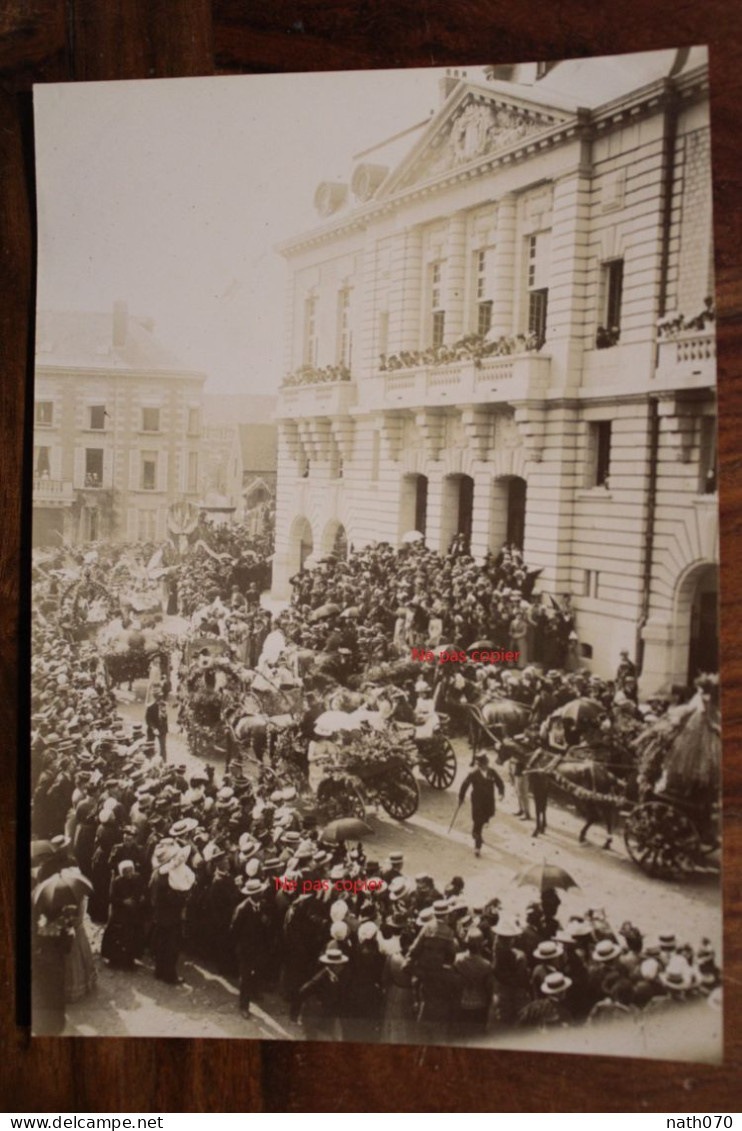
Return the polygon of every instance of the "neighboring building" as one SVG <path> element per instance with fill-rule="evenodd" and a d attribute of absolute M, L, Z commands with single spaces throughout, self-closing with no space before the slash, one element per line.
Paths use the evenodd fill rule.
<path fill-rule="evenodd" d="M 478 557 L 509 542 L 522 545 L 528 565 L 542 568 L 539 587 L 559 599 L 571 594 L 583 662 L 604 676 L 615 672 L 620 650 L 626 647 L 641 667 L 645 693 L 717 666 L 718 507 L 716 493 L 715 338 L 707 297 L 713 294 L 708 74 L 705 49 L 498 69 L 476 84 L 454 74 L 443 80 L 443 105 L 428 122 L 357 160 L 347 184 L 322 183 L 315 198 L 323 224 L 281 246 L 290 270 L 285 382 L 278 407 L 280 430 L 274 589 L 280 597 L 308 555 L 385 539 L 395 545 L 412 528 L 423 532 L 430 547 L 445 551 L 460 532 Z"/>
<path fill-rule="evenodd" d="M 167 537 L 167 508 L 179 499 L 197 500 L 200 486 L 202 389 L 206 376 L 186 370 L 155 341 L 151 322 L 130 317 L 125 303 L 118 302 L 110 314 L 93 314 L 39 311 L 37 318 L 33 469 L 33 545 L 60 545 L 60 536 L 74 544 L 100 540 L 161 540 Z"/>
<path fill-rule="evenodd" d="M 215 507 L 231 507 L 233 518 L 241 522 L 252 508 L 275 498 L 277 458 L 277 426 L 274 419 L 277 397 L 267 395 L 205 395 L 204 400 L 204 438 L 206 451 L 202 492 L 206 512 L 216 514 Z"/>

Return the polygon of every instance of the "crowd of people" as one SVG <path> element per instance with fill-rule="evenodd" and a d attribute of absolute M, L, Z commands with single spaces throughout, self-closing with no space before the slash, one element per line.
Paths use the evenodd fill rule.
<path fill-rule="evenodd" d="M 424 350 L 402 351 L 398 354 L 381 354 L 379 367 L 380 371 L 387 372 L 427 365 L 433 366 L 450 364 L 459 361 L 473 361 L 475 365 L 480 365 L 483 358 L 502 356 L 537 351 L 543 346 L 543 339 L 533 333 L 512 336 L 502 335 L 494 337 L 472 333 L 449 345 L 431 346 Z"/>
<path fill-rule="evenodd" d="M 182 953 L 239 982 L 240 1007 L 246 1016 L 260 994 L 281 994 L 289 1014 L 307 1037 L 421 1042 L 474 1039 L 510 1028 L 595 1024 L 615 1016 L 638 1019 L 651 1011 L 703 996 L 718 1002 L 721 974 L 707 939 L 692 947 L 669 930 L 650 940 L 629 922 L 617 927 L 595 910 L 564 916 L 554 888 L 538 891 L 521 922 L 512 917 L 501 890 L 482 900 L 469 895 L 465 878 L 408 874 L 402 853 L 373 860 L 366 842 L 323 826 L 304 797 L 274 774 L 245 775 L 236 763 L 221 773 L 207 763 L 197 770 L 170 761 L 152 726 L 124 724 L 95 641 L 73 641 L 52 615 L 54 599 L 48 578 L 38 582 L 39 609 L 33 624 L 32 692 L 33 888 L 36 1029 L 48 1033 L 63 1031 L 66 1004 L 94 991 L 95 965 L 88 937 L 88 919 L 98 926 L 101 959 L 116 969 L 134 971 L 150 958 L 158 981 L 179 985 Z M 225 640 L 230 655 L 239 654 L 239 625 L 251 636 L 273 628 L 310 654 L 347 651 L 360 671 L 418 641 L 487 637 L 511 644 L 534 627 L 533 579 L 517 550 L 509 549 L 478 567 L 464 551 L 439 557 L 415 542 L 398 551 L 381 544 L 295 577 L 293 604 L 273 623 L 234 566 L 247 552 L 193 558 L 193 630 Z M 488 680 L 547 716 L 561 703 L 588 693 L 641 726 L 634 674 L 626 656 L 612 685 L 581 672 L 480 669 L 462 674 L 465 695 Z M 424 671 L 397 690 L 410 701 L 433 694 L 434 673 Z M 560 639 L 574 630 L 570 610 L 553 606 Z"/>
<path fill-rule="evenodd" d="M 519 549 L 509 546 L 479 564 L 461 547 L 446 555 L 438 555 L 418 539 L 397 549 L 384 542 L 355 551 L 345 561 L 331 558 L 292 578 L 292 607 L 281 617 L 281 626 L 293 642 L 320 652 L 344 646 L 360 653 L 360 662 L 392 659 L 415 646 L 436 647 L 446 642 L 465 648 L 480 640 L 519 651 L 524 667 L 530 652 L 551 667 L 565 666 L 571 646 L 575 643 L 574 616 L 567 600 L 546 602 L 532 594 L 539 570 L 529 570 Z"/>
<path fill-rule="evenodd" d="M 285 376 L 281 387 L 285 389 L 299 386 L 343 382 L 351 381 L 351 372 L 348 366 L 342 364 L 320 367 L 305 365 Z"/>

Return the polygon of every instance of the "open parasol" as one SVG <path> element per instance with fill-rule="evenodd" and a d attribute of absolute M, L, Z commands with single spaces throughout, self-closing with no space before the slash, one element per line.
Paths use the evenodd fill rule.
<path fill-rule="evenodd" d="M 31 861 L 32 865 L 37 865 L 44 859 L 56 855 L 57 851 L 56 847 L 47 840 L 36 840 L 31 842 L 30 851 Z"/>
<path fill-rule="evenodd" d="M 94 893 L 92 885 L 75 866 L 63 869 L 42 882 L 36 889 L 33 895 L 33 903 L 35 910 L 51 918 L 58 914 L 68 905 L 78 906 L 82 899 Z"/>
<path fill-rule="evenodd" d="M 568 719 L 577 724 L 585 724 L 596 720 L 606 715 L 606 709 L 600 702 L 591 698 L 583 697 L 571 701 L 562 707 L 558 709 L 558 715 L 563 719 Z"/>
<path fill-rule="evenodd" d="M 360 720 L 353 714 L 342 711 L 334 710 L 322 712 L 314 721 L 314 728 L 327 733 L 335 733 L 339 731 L 360 729 Z"/>
<path fill-rule="evenodd" d="M 310 623 L 314 623 L 338 614 L 341 612 L 340 606 L 334 603 L 328 603 L 314 610 L 309 617 Z"/>
<path fill-rule="evenodd" d="M 515 886 L 533 886 L 542 894 L 548 890 L 577 888 L 580 886 L 562 867 L 545 862 L 531 866 L 518 873 L 514 878 Z"/>
<path fill-rule="evenodd" d="M 401 540 L 403 544 L 409 544 L 418 542 L 424 540 L 424 536 L 419 530 L 410 530 L 403 535 Z"/>
<path fill-rule="evenodd" d="M 336 843 L 347 840 L 362 840 L 369 836 L 374 835 L 373 831 L 363 819 L 353 817 L 335 819 L 325 826 L 320 835 L 321 839 L 330 843 Z"/>

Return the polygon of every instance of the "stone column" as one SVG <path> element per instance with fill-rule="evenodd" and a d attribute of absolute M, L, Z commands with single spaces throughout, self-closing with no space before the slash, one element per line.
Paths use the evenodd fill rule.
<path fill-rule="evenodd" d="M 414 227 L 400 233 L 394 243 L 390 272 L 389 342 L 387 347 L 390 354 L 417 349 L 419 345 L 422 277 L 422 228 Z"/>
<path fill-rule="evenodd" d="M 448 230 L 444 304 L 445 314 L 444 340 L 446 344 L 453 344 L 464 336 L 465 330 L 464 320 L 466 285 L 467 255 L 466 243 L 467 225 L 466 213 L 462 211 L 456 213 L 450 218 Z"/>
<path fill-rule="evenodd" d="M 513 306 L 515 290 L 516 235 L 517 229 L 516 199 L 514 194 L 508 194 L 499 201 L 497 216 L 496 243 L 494 251 L 491 334 L 496 335 L 511 335 L 513 331 Z"/>

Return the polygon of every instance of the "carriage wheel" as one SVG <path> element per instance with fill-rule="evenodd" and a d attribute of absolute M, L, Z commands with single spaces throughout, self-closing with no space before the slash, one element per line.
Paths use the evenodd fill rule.
<path fill-rule="evenodd" d="M 334 781 L 328 780 L 323 782 L 317 795 L 317 801 L 323 816 L 323 823 L 327 824 L 331 820 L 352 816 L 364 820 L 365 814 L 365 806 L 362 798 L 356 788 L 346 781 Z"/>
<path fill-rule="evenodd" d="M 700 839 L 695 826 L 682 812 L 665 802 L 651 801 L 638 806 L 632 811 L 627 820 L 624 835 L 626 846 L 630 856 L 648 875 L 668 879 L 686 874 L 693 870 L 699 857 Z"/>
<path fill-rule="evenodd" d="M 418 783 L 410 769 L 403 767 L 398 772 L 394 779 L 385 781 L 379 785 L 377 790 L 380 803 L 384 809 L 389 815 L 398 820 L 405 820 L 412 816 L 418 809 L 420 797 L 419 787 Z"/>
<path fill-rule="evenodd" d="M 444 737 L 438 737 L 433 741 L 420 759 L 419 765 L 422 773 L 428 783 L 437 790 L 447 789 L 454 781 L 457 769 L 457 760 L 455 752 L 450 740 Z"/>

